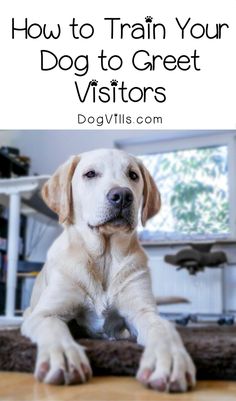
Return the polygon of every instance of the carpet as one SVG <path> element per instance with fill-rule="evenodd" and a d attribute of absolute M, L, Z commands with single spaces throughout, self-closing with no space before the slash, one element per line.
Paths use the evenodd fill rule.
<path fill-rule="evenodd" d="M 186 347 L 191 355 L 197 367 L 197 375 L 198 379 L 211 380 L 236 380 L 236 326 L 212 326 L 204 327 L 198 326 L 196 327 L 179 327 L 178 330 L 182 337 Z M 88 356 L 90 360 L 94 375 L 135 375 L 137 370 L 142 351 L 142 347 L 133 342 L 127 341 L 112 341 L 88 339 L 80 339 L 79 342 L 86 347 Z M 33 372 L 35 362 L 36 350 L 36 346 L 21 335 L 19 330 L 2 330 L 0 333 L 0 370 L 7 371 Z"/>

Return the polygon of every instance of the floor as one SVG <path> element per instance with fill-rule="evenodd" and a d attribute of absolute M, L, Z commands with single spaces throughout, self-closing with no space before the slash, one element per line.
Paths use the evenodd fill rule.
<path fill-rule="evenodd" d="M 80 386 L 63 387 L 46 385 L 36 382 L 31 374 L 16 373 L 0 372 L 0 401 L 78 401 L 149 401 L 164 401 L 168 400 L 175 401 L 230 401 L 236 400 L 236 382 L 211 382 L 203 381 L 198 383 L 197 387 L 193 392 L 185 394 L 159 394 L 150 390 L 146 389 L 137 382 L 134 378 L 122 377 L 102 377 L 92 379 L 88 384 Z"/>

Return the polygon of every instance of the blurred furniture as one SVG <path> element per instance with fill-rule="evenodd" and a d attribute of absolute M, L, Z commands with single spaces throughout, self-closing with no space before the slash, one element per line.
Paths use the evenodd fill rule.
<path fill-rule="evenodd" d="M 0 150 L 0 177 L 3 178 L 10 178 L 14 176 L 24 176 L 28 175 L 28 173 L 30 165 L 30 160 L 29 158 L 25 156 L 21 156 L 20 153 L 19 149 L 10 147 L 1 147 Z"/>
<path fill-rule="evenodd" d="M 4 318 L 13 321 L 15 318 L 16 285 L 19 248 L 19 236 L 20 224 L 21 204 L 21 200 L 26 200 L 26 202 L 30 203 L 30 199 L 35 192 L 42 187 L 43 183 L 49 178 L 46 174 L 41 176 L 32 176 L 4 179 L 0 179 L 0 204 L 9 207 L 8 235 L 7 242 L 7 273 L 6 294 L 5 313 L 5 317 L 0 319 L 1 322 Z"/>

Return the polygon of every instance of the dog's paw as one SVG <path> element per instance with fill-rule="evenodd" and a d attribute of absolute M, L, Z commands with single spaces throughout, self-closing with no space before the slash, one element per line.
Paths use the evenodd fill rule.
<path fill-rule="evenodd" d="M 40 381 L 50 384 L 60 385 L 65 384 L 67 385 L 84 383 L 91 378 L 92 372 L 89 361 L 82 346 L 74 342 L 67 345 L 56 344 L 39 347 L 38 352 L 35 373 L 35 377 Z"/>
<path fill-rule="evenodd" d="M 137 379 L 143 384 L 152 389 L 162 392 L 184 392 L 194 387 L 196 383 L 196 369 L 187 351 L 183 348 L 171 350 L 158 348 L 154 349 L 148 346 L 145 350 L 141 360 L 139 369 L 137 375 Z"/>

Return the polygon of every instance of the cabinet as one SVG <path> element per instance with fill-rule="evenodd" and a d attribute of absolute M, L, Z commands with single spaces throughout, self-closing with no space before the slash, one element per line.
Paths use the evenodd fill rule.
<path fill-rule="evenodd" d="M 5 307 L 6 284 L 7 280 L 7 259 L 8 237 L 8 227 L 9 217 L 8 208 L 0 205 L 0 315 L 4 313 Z M 23 261 L 25 258 L 25 249 L 26 227 L 26 218 L 24 215 L 20 215 L 20 225 L 18 241 L 19 241 L 18 250 L 18 257 L 19 261 Z M 17 281 L 16 296 L 16 303 L 15 308 L 20 310 L 21 298 L 21 283 Z"/>
<path fill-rule="evenodd" d="M 2 232 L 7 232 L 7 239 L 5 239 L 5 249 L 1 253 L 4 260 L 7 261 L 7 269 L 3 270 L 3 275 L 5 275 L 5 282 L 6 288 L 1 292 L 4 293 L 6 289 L 5 304 L 5 316 L 9 319 L 13 319 L 15 315 L 16 305 L 18 305 L 20 301 L 17 291 L 17 275 L 20 262 L 24 260 L 24 247 L 25 229 L 26 229 L 24 217 L 22 211 L 22 199 L 27 198 L 34 195 L 36 191 L 40 189 L 43 184 L 48 178 L 48 176 L 34 176 L 0 179 L 0 205 L 2 205 L 8 209 L 8 213 L 3 218 Z M 8 228 L 6 229 L 5 223 L 7 223 Z M 5 218 L 7 221 L 3 222 Z"/>

